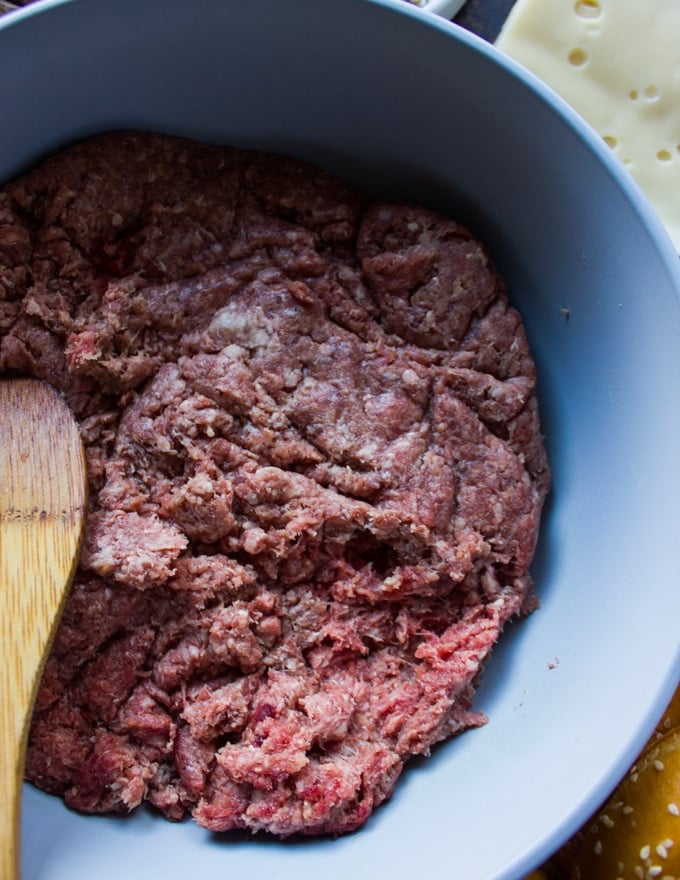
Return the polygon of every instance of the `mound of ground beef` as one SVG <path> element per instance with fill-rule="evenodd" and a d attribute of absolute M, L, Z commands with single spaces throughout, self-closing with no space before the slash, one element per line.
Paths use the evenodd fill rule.
<path fill-rule="evenodd" d="M 241 828 L 281 835 L 342 833 L 358 828 L 391 793 L 408 757 L 427 754 L 433 744 L 486 720 L 471 704 L 476 678 L 507 620 L 535 607 L 529 570 L 549 480 L 535 397 L 535 369 L 522 325 L 483 246 L 457 223 L 422 208 L 367 200 L 324 172 L 294 159 L 138 133 L 113 133 L 70 147 L 0 191 L 0 372 L 41 376 L 61 390 L 76 415 L 86 447 L 90 490 L 88 521 L 79 569 L 37 697 L 27 757 L 27 779 L 84 812 L 129 811 L 147 800 L 174 821 L 188 814 L 214 832 Z"/>

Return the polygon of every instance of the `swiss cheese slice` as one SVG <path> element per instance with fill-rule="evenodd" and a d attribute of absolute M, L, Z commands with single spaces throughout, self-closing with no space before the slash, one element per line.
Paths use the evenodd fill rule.
<path fill-rule="evenodd" d="M 680 0 L 517 0 L 496 42 L 497 47 L 531 71 L 561 95 L 603 138 L 635 178 L 665 225 L 676 247 L 680 252 Z"/>

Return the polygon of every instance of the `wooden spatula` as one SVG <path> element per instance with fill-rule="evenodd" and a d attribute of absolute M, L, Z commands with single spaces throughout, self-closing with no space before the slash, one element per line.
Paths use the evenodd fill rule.
<path fill-rule="evenodd" d="M 19 876 L 19 821 L 26 741 L 33 703 L 43 666 L 77 564 L 86 509 L 86 475 L 84 453 L 78 429 L 66 404 L 52 387 L 35 379 L 0 380 L 0 880 L 12 880 Z"/>

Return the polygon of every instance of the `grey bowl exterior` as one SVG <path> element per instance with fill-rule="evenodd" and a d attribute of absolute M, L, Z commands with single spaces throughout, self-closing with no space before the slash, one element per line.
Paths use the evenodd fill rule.
<path fill-rule="evenodd" d="M 98 130 L 133 127 L 289 152 L 316 160 L 369 191 L 422 201 L 462 218 L 487 240 L 526 323 L 539 368 L 543 422 L 554 473 L 554 488 L 534 569 L 543 607 L 526 622 L 510 627 L 488 669 L 477 704 L 491 716 L 489 725 L 445 745 L 406 773 L 395 796 L 360 832 L 345 839 L 298 842 L 261 841 L 239 836 L 217 839 L 187 823 L 174 827 L 146 812 L 125 820 L 75 816 L 56 800 L 25 788 L 23 867 L 29 880 L 214 877 L 235 873 L 243 880 L 268 876 L 284 880 L 449 877 L 479 880 L 520 878 L 570 835 L 607 794 L 643 744 L 680 675 L 677 622 L 680 618 L 680 474 L 677 439 L 680 415 L 680 273 L 678 257 L 646 200 L 592 131 L 547 89 L 484 42 L 399 0 L 46 0 L 0 22 L 0 180 L 15 175 L 48 152 Z"/>

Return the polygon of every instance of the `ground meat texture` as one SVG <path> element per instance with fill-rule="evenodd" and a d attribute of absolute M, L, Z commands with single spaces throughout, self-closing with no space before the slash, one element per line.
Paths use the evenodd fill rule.
<path fill-rule="evenodd" d="M 529 571 L 550 478 L 538 420 L 535 370 L 522 324 L 484 247 L 461 225 L 417 206 L 369 202 L 329 175 L 294 159 L 137 133 L 115 133 L 73 146 L 0 190 L 0 372 L 41 376 L 60 388 L 79 420 L 88 458 L 90 506 L 80 567 L 38 693 L 28 749 L 26 778 L 81 812 L 128 811 L 147 801 L 175 821 L 189 814 L 210 830 L 246 829 L 280 834 L 338 834 L 358 828 L 391 793 L 408 758 L 428 754 L 433 744 L 486 721 L 472 706 L 477 678 L 507 620 L 536 606 Z"/>

